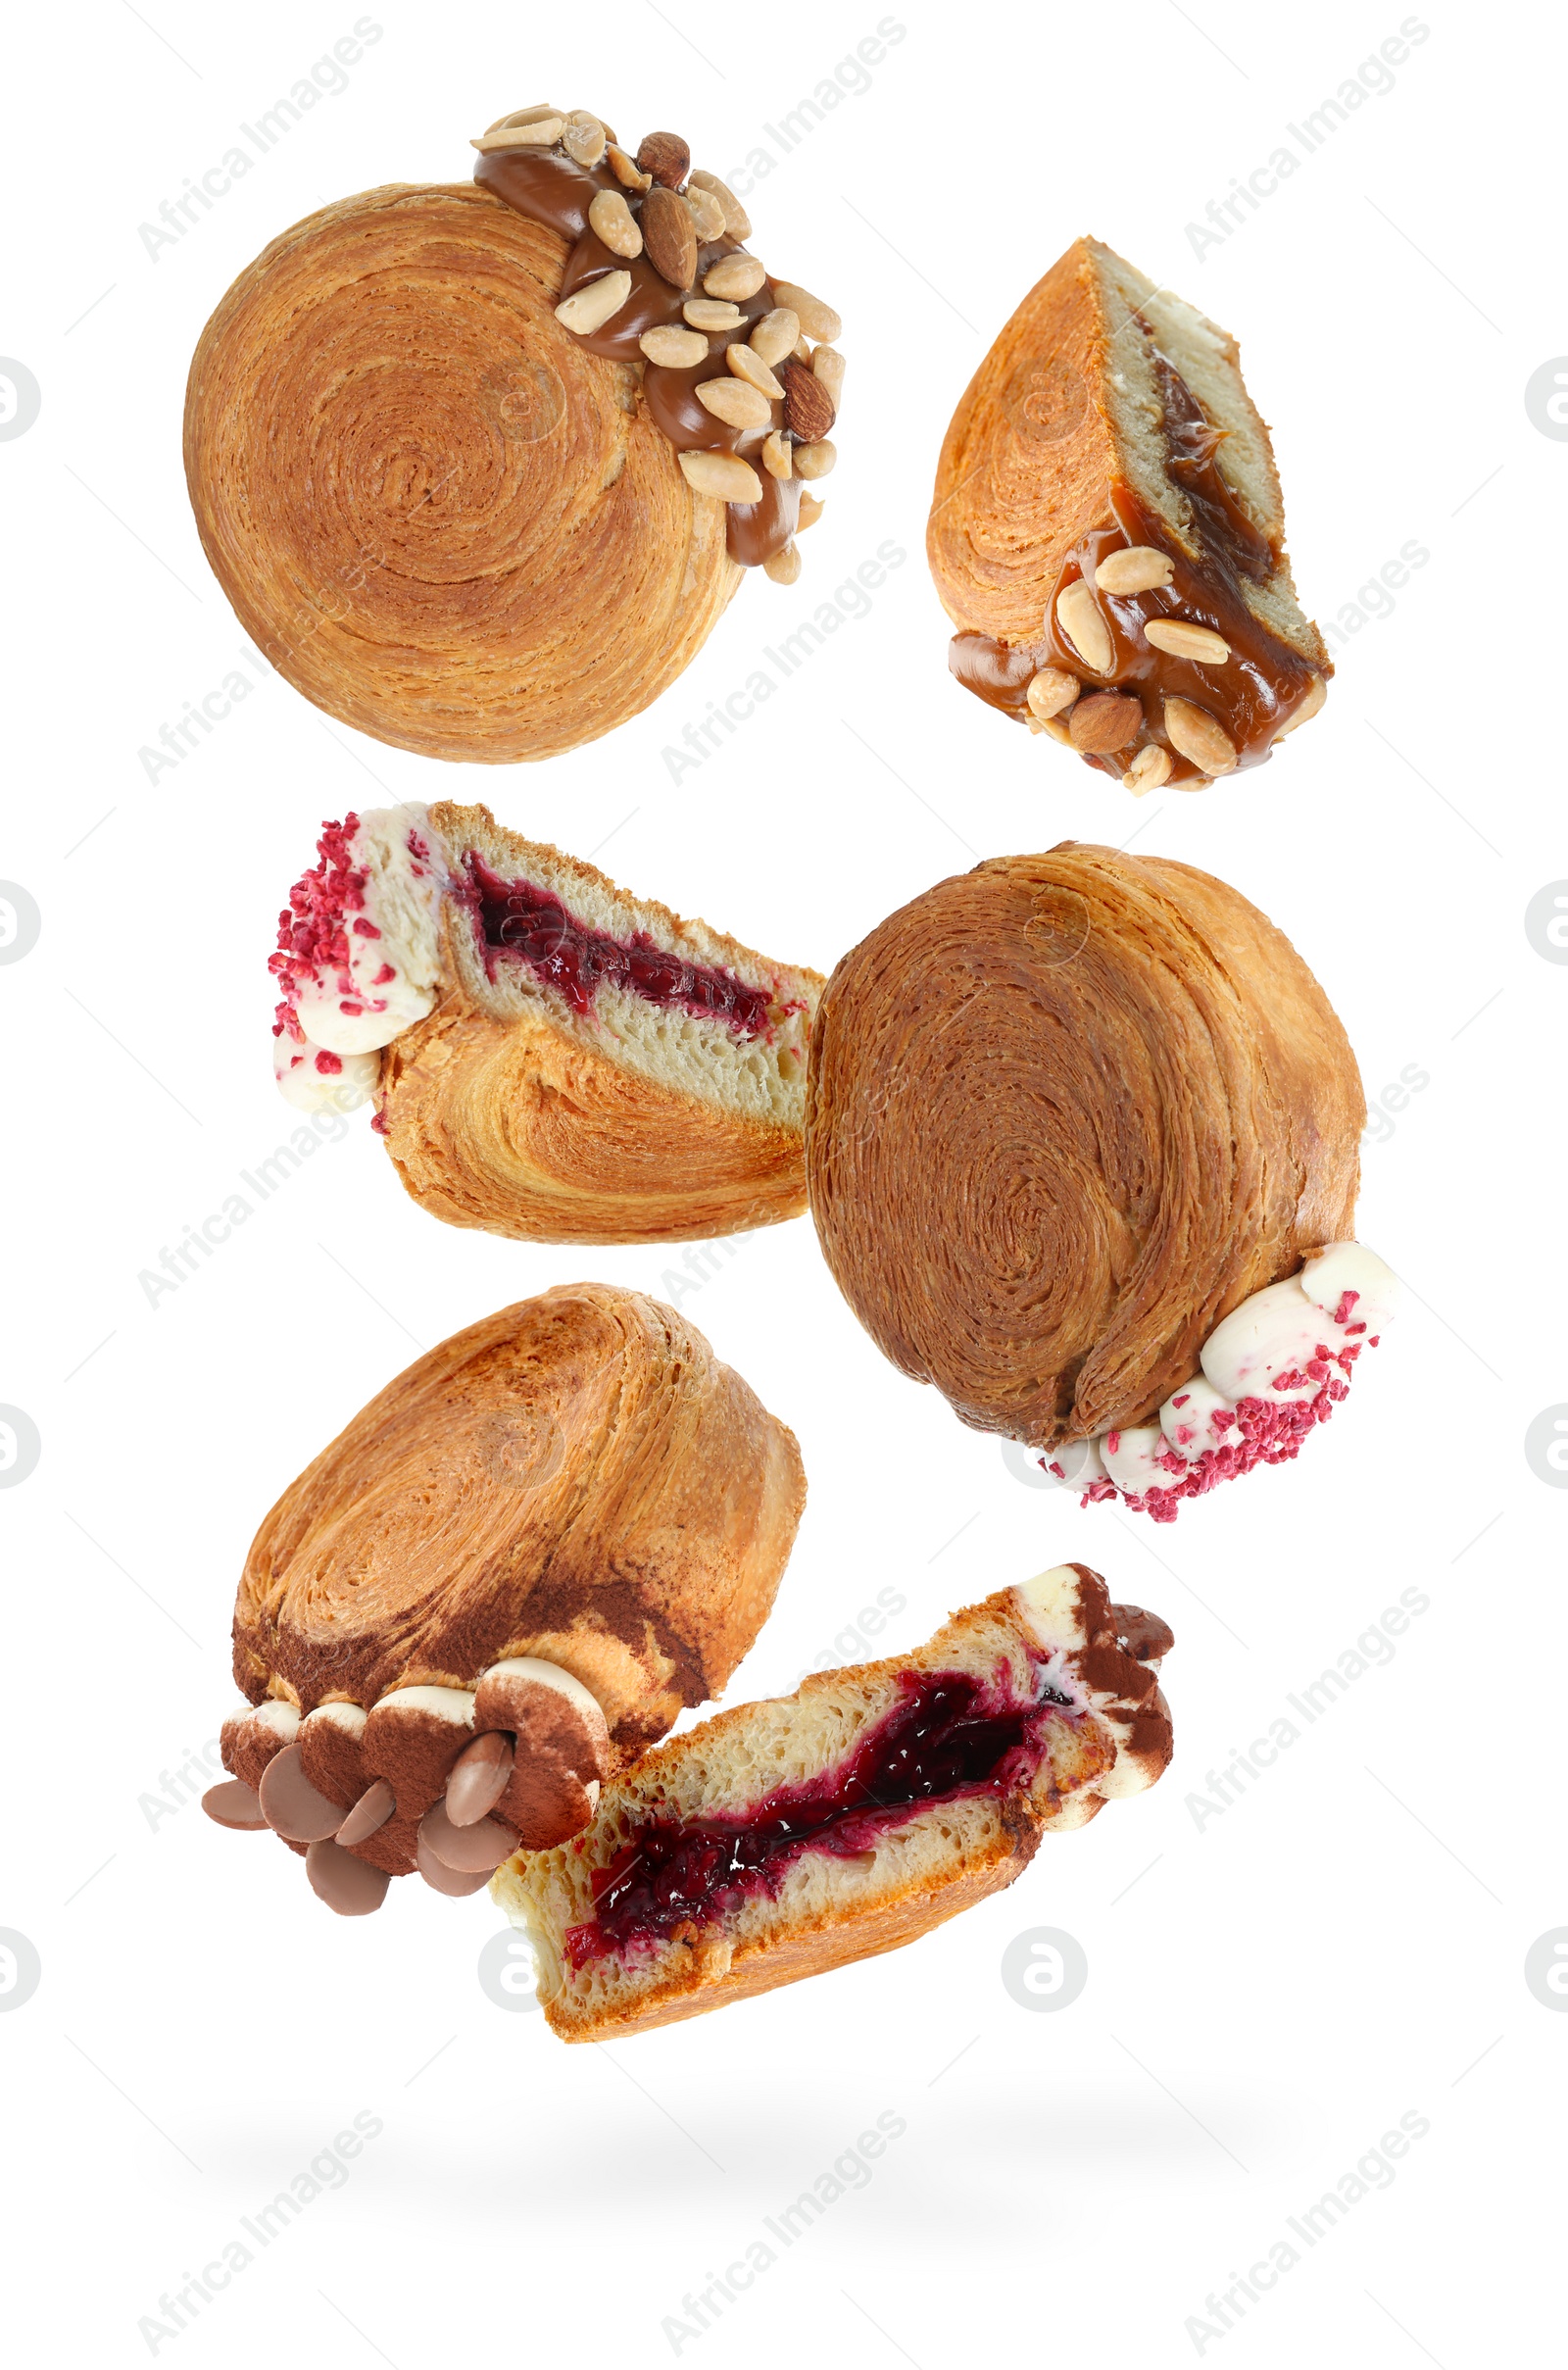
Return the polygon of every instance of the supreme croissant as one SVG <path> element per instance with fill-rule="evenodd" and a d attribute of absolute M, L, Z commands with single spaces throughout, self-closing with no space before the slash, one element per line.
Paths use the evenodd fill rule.
<path fill-rule="evenodd" d="M 526 1240 L 602 1243 L 702 1239 L 788 1219 L 804 1209 L 803 1130 L 807 1041 L 822 980 L 621 889 L 593 867 L 498 826 L 486 808 L 440 804 L 355 815 L 324 826 L 317 863 L 291 889 L 270 965 L 280 996 L 273 1021 L 275 1074 L 284 1097 L 302 1111 L 375 1098 L 375 1125 L 410 1195 L 446 1221 Z"/>
<path fill-rule="evenodd" d="M 906 1944 L 1018 1878 L 1046 1834 L 1083 1826 L 1105 1804 L 1152 1786 L 1171 1759 L 1171 1722 L 1156 1677 L 1172 1636 L 1158 1616 L 1109 1602 L 1102 1579 L 1072 1563 L 962 1610 L 916 1652 L 808 1678 L 795 1697 L 738 1707 L 663 1744 L 604 1789 L 591 1822 L 566 1848 L 517 1855 L 499 1871 L 492 1893 L 535 1948 L 540 2003 L 561 2038 L 583 2043 L 648 2030 Z"/>
<path fill-rule="evenodd" d="M 513 1850 L 562 1842 L 587 1822 L 603 1782 L 667 1729 L 681 1708 L 718 1694 L 766 1616 L 793 1543 L 806 1493 L 797 1442 L 683 1317 L 638 1294 L 591 1284 L 558 1287 L 457 1333 L 390 1383 L 287 1490 L 258 1530 L 239 1585 L 234 1617 L 234 1674 L 246 1701 L 221 1729 L 228 1780 L 204 1798 L 209 1814 L 227 1828 L 271 1829 L 305 1857 L 311 1886 L 337 1912 L 357 1915 L 379 1907 L 391 1877 L 416 1872 L 438 1893 L 474 1893 Z"/>
<path fill-rule="evenodd" d="M 937 593 L 956 627 L 948 656 L 956 678 L 994 708 L 1075 750 L 1086 763 L 1142 795 L 1165 783 L 1189 791 L 1265 761 L 1279 741 L 1321 708 L 1332 667 L 1318 630 L 1300 612 L 1284 547 L 1284 508 L 1268 431 L 1244 384 L 1234 338 L 1098 241 L 1080 238 L 1045 276 L 1005 325 L 959 403 L 943 445 L 926 538 Z"/>
<path fill-rule="evenodd" d="M 1027 1443 L 1055 1479 L 1168 1521 L 1182 1503 L 1262 1464 L 1289 1460 L 1346 1396 L 1353 1366 L 1395 1308 L 1390 1269 L 1352 1237 L 1364 1102 L 1352 1051 L 1324 992 L 1287 939 L 1230 886 L 1186 864 L 1067 842 L 1045 855 L 997 859 L 936 886 L 888 918 L 839 963 L 824 992 L 813 1038 L 807 1131 L 808 1196 L 823 1252 L 845 1297 L 879 1347 L 906 1375 L 936 1384 L 965 1423 Z"/>

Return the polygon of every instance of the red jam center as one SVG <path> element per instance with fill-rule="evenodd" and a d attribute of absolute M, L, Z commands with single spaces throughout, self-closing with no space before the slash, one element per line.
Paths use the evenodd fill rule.
<path fill-rule="evenodd" d="M 596 1917 L 566 1935 L 567 1955 L 574 1968 L 665 1940 L 683 1925 L 711 1921 L 751 1896 L 776 1897 L 787 1867 L 808 1850 L 849 1858 L 871 1851 L 883 1834 L 934 1803 L 1023 1789 L 1031 1782 L 1044 1754 L 1046 1721 L 1071 1700 L 1050 1685 L 1029 1704 L 1013 1700 L 1004 1666 L 992 1683 L 961 1672 L 903 1673 L 900 1702 L 875 1724 L 851 1759 L 810 1779 L 778 1788 L 744 1818 L 692 1822 L 652 1818 L 593 1880 Z"/>
<path fill-rule="evenodd" d="M 589 1014 L 598 989 L 607 983 L 635 994 L 654 1005 L 726 1022 L 737 1035 L 751 1038 L 766 1032 L 771 999 L 766 992 L 747 985 L 727 969 L 693 964 L 662 949 L 642 932 L 623 942 L 577 919 L 555 893 L 526 881 L 504 882 L 471 851 L 466 861 L 489 976 L 501 956 L 525 962 L 540 979 L 555 987 L 578 1014 Z"/>

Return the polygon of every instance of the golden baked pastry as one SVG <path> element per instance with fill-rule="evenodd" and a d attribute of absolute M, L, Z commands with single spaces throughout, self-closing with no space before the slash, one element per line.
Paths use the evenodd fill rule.
<path fill-rule="evenodd" d="M 443 803 L 356 815 L 323 826 L 317 864 L 292 888 L 270 965 L 282 995 L 274 1019 L 274 1067 L 283 1095 L 302 1111 L 376 1099 L 375 1124 L 408 1192 L 427 1210 L 450 1222 L 527 1240 L 599 1243 L 702 1239 L 794 1217 L 805 1208 L 802 1139 L 808 1035 L 822 982 L 816 973 L 773 963 L 735 940 L 621 890 L 592 866 L 497 825 L 487 809 Z"/>
<path fill-rule="evenodd" d="M 1246 390 L 1234 338 L 1096 240 L 1079 238 L 1007 321 L 961 399 L 943 444 L 926 542 L 937 592 L 956 626 L 949 663 L 959 681 L 995 708 L 1062 743 L 1141 795 L 1163 784 L 1189 790 L 1264 762 L 1279 739 L 1320 709 L 1332 667 L 1317 628 L 1300 612 L 1285 552 L 1283 504 L 1267 429 Z"/>
<path fill-rule="evenodd" d="M 328 206 L 276 238 L 231 286 L 205 328 L 191 364 L 185 418 L 186 481 L 207 557 L 238 617 L 271 664 L 317 706 L 372 736 L 428 756 L 492 764 L 545 758 L 602 735 L 648 706 L 696 656 L 750 566 L 787 583 L 800 572 L 794 534 L 817 517 L 843 377 L 838 316 L 805 290 L 769 276 L 741 244 L 751 227 L 741 203 L 669 133 L 650 134 L 633 161 L 587 112 L 536 107 L 511 114 L 481 137 L 474 184 L 381 187 Z"/>
<path fill-rule="evenodd" d="M 1287 1459 L 1343 1397 L 1351 1365 L 1393 1308 L 1394 1279 L 1374 1255 L 1350 1241 L 1365 1106 L 1353 1053 L 1322 989 L 1285 937 L 1233 888 L 1188 865 L 1068 842 L 1044 855 L 996 859 L 937 885 L 878 925 L 831 974 L 812 1038 L 807 1131 L 808 1191 L 824 1255 L 855 1314 L 902 1372 L 939 1387 L 965 1423 L 1029 1444 L 1053 1477 L 1170 1520 L 1179 1503 L 1259 1463 Z"/>
<path fill-rule="evenodd" d="M 272 1828 L 306 1855 L 311 1883 L 331 1907 L 352 1915 L 379 1906 L 390 1876 L 418 1871 L 438 1892 L 474 1892 L 519 1843 L 539 1848 L 573 1836 L 588 1819 L 602 1782 L 666 1730 L 681 1708 L 718 1694 L 768 1613 L 802 1515 L 806 1484 L 796 1440 L 683 1317 L 640 1294 L 588 1283 L 555 1288 L 455 1334 L 386 1386 L 286 1491 L 259 1528 L 240 1582 L 234 1617 L 234 1674 L 246 1701 L 222 1728 L 223 1763 L 233 1776 L 205 1799 L 220 1825 Z"/>
<path fill-rule="evenodd" d="M 1156 1677 L 1172 1635 L 1158 1617 L 1108 1602 L 1103 1582 L 1084 1565 L 1072 1563 L 962 1610 L 917 1652 L 808 1678 L 794 1697 L 737 1707 L 661 1746 L 604 1789 L 592 1821 L 568 1849 L 520 1854 L 498 1871 L 492 1894 L 534 1944 L 540 2000 L 552 2027 L 565 2041 L 595 2041 L 658 2027 L 906 1944 L 1016 1879 L 1046 1834 L 1082 1826 L 1105 1804 L 1154 1784 L 1171 1759 L 1171 1722 Z"/>

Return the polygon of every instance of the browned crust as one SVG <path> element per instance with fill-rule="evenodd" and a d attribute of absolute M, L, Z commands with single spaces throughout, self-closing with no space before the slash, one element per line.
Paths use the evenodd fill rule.
<path fill-rule="evenodd" d="M 475 184 L 380 187 L 331 204 L 275 238 L 225 292 L 196 346 L 187 388 L 184 445 L 189 493 L 206 555 L 242 624 L 280 672 L 319 708 L 378 739 L 444 760 L 503 764 L 546 758 L 600 736 L 649 706 L 700 650 L 744 573 L 726 555 L 724 506 L 694 495 L 640 400 L 634 371 L 596 357 L 554 319 L 568 243 Z"/>
<path fill-rule="evenodd" d="M 369 1705 L 395 1685 L 469 1686 L 496 1659 L 537 1654 L 579 1677 L 605 1709 L 618 1765 L 666 1729 L 679 1710 L 719 1691 L 769 1610 L 804 1506 L 805 1479 L 796 1440 L 682 1316 L 642 1295 L 586 1283 L 555 1288 L 455 1334 L 390 1383 L 286 1491 L 257 1532 L 239 1587 L 234 1623 L 234 1677 L 253 1703 L 270 1692 L 308 1709 L 331 1696 Z"/>
<path fill-rule="evenodd" d="M 1231 887 L 1187 865 L 1067 842 L 1046 855 L 997 859 L 938 885 L 884 921 L 835 969 L 816 1016 L 808 1088 L 807 1160 L 813 1217 L 829 1267 L 864 1327 L 901 1371 L 938 1386 L 966 1423 L 1046 1447 L 1145 1420 L 1192 1373 L 1213 1325 L 1253 1292 L 1298 1269 L 1307 1252 L 1352 1234 L 1364 1100 L 1351 1047 L 1323 991 L 1285 937 Z"/>
<path fill-rule="evenodd" d="M 1033 287 L 999 334 L 959 401 L 941 448 L 927 531 L 927 560 L 940 600 L 956 626 L 1014 645 L 1039 641 L 1044 611 L 1068 556 L 1092 528 L 1109 519 L 1115 492 L 1130 480 L 1106 388 L 1128 321 L 1111 291 L 1112 319 L 1095 261 L 1111 253 L 1092 238 L 1079 238 Z M 1266 425 L 1252 409 L 1271 492 L 1271 512 L 1258 525 L 1283 539 L 1283 504 Z M 1326 669 L 1328 654 L 1314 625 L 1289 636 L 1289 646 Z M 1201 564 L 1201 549 L 1187 544 L 1189 559 Z"/>

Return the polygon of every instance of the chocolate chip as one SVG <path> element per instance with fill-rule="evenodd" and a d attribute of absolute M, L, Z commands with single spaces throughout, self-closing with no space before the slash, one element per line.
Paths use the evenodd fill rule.
<path fill-rule="evenodd" d="M 653 131 L 644 138 L 637 152 L 636 161 L 637 168 L 671 192 L 678 190 L 687 179 L 690 168 L 690 152 L 688 144 L 678 135 L 662 131 Z"/>
<path fill-rule="evenodd" d="M 449 1818 L 444 1804 L 436 1804 L 421 1820 L 418 1831 L 418 1850 L 427 1850 L 447 1868 L 462 1873 L 477 1871 L 489 1875 L 518 1847 L 514 1832 L 487 1816 L 467 1825 L 457 1825 Z"/>
<path fill-rule="evenodd" d="M 396 1806 L 393 1789 L 385 1779 L 378 1779 L 365 1791 L 336 1831 L 336 1841 L 345 1848 L 362 1844 L 381 1828 L 392 1815 Z"/>
<path fill-rule="evenodd" d="M 202 1807 L 217 1824 L 234 1830 L 266 1829 L 268 1822 L 255 1790 L 240 1780 L 229 1780 L 211 1787 L 202 1798 Z"/>
<path fill-rule="evenodd" d="M 353 1916 L 371 1913 L 382 1905 L 390 1880 L 385 1872 L 372 1868 L 331 1840 L 316 1840 L 306 1852 L 306 1871 L 313 1890 L 326 1905 L 340 1915 Z"/>
<path fill-rule="evenodd" d="M 445 1799 L 446 1815 L 456 1827 L 466 1827 L 485 1817 L 506 1789 L 512 1774 L 514 1756 L 512 1737 L 501 1731 L 491 1731 L 479 1736 L 460 1756 L 449 1779 Z"/>
<path fill-rule="evenodd" d="M 318 1792 L 304 1774 L 300 1747 L 293 1743 L 269 1761 L 258 1790 L 260 1805 L 268 1825 L 290 1842 L 314 1843 L 331 1837 L 343 1821 L 343 1807 Z"/>

